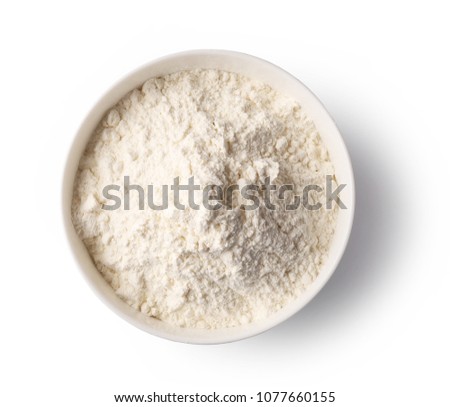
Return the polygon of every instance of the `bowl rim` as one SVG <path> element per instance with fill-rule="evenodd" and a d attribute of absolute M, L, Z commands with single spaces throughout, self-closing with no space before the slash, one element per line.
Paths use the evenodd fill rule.
<path fill-rule="evenodd" d="M 98 98 L 88 111 L 74 135 L 66 156 L 62 180 L 62 220 L 72 256 L 85 280 L 97 296 L 108 308 L 131 324 L 153 335 L 173 341 L 194 344 L 221 344 L 249 338 L 262 333 L 280 324 L 294 315 L 309 303 L 321 290 L 335 272 L 347 247 L 353 225 L 355 208 L 355 181 L 350 155 L 336 123 L 323 104 L 315 94 L 297 78 L 282 68 L 264 59 L 242 52 L 218 49 L 198 49 L 169 54 L 146 63 L 119 78 Z M 327 274 L 322 269 L 313 283 L 301 297 L 301 301 L 297 298 L 271 317 L 248 325 L 217 330 L 204 330 L 173 327 L 166 323 L 154 322 L 150 324 L 147 316 L 129 306 L 117 296 L 103 278 L 90 260 L 91 266 L 86 263 L 86 255 L 82 260 L 80 252 L 82 243 L 74 229 L 71 217 L 71 210 L 73 183 L 81 154 L 76 154 L 84 151 L 85 143 L 80 148 L 80 138 L 89 139 L 91 132 L 86 137 L 86 130 L 93 118 L 103 116 L 105 110 L 102 105 L 112 106 L 117 102 L 109 103 L 113 97 L 123 97 L 126 93 L 121 92 L 117 93 L 118 89 L 158 64 L 190 58 L 222 57 L 260 65 L 280 76 L 295 82 L 317 107 L 328 121 L 327 125 L 334 134 L 346 167 L 346 184 L 349 188 L 346 200 L 347 214 L 340 237 L 340 245 L 335 251 L 333 262 L 329 264 Z M 91 272 L 94 266 L 97 276 Z M 129 87 L 130 91 L 139 85 Z M 74 162 L 78 163 L 74 171 Z M 298 101 L 304 108 L 303 101 Z"/>

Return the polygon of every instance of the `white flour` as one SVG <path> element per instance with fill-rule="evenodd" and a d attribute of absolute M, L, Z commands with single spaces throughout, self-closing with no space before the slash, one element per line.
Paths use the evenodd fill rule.
<path fill-rule="evenodd" d="M 147 81 L 141 88 L 130 93 L 109 111 L 91 139 L 81 160 L 75 184 L 72 210 L 74 225 L 100 272 L 120 297 L 130 305 L 144 313 L 177 326 L 216 328 L 236 326 L 265 318 L 299 296 L 316 277 L 327 255 L 337 216 L 336 209 L 311 211 L 302 207 L 292 212 L 282 208 L 272 211 L 262 206 L 257 210 L 243 211 L 237 198 L 231 209 L 209 210 L 175 209 L 169 193 L 169 210 L 138 210 L 137 191 L 130 191 L 130 210 L 105 211 L 101 205 L 107 203 L 102 194 L 103 186 L 110 184 L 123 185 L 124 176 L 129 176 L 132 184 L 155 185 L 155 203 L 161 203 L 161 185 L 172 185 L 175 177 L 180 176 L 180 184 L 186 184 L 189 177 L 194 175 L 196 183 L 221 185 L 259 183 L 268 175 L 275 184 L 294 184 L 299 195 L 303 186 L 312 182 L 324 186 L 326 174 L 335 174 L 327 152 L 313 124 L 295 101 L 279 94 L 266 85 L 239 75 L 212 70 L 182 72 Z"/>

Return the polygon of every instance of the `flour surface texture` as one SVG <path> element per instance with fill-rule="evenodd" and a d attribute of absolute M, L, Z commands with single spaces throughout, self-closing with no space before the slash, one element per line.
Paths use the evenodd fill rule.
<path fill-rule="evenodd" d="M 271 210 L 263 205 L 254 210 L 243 210 L 243 198 L 238 196 L 227 206 L 217 210 L 187 208 L 183 211 L 176 208 L 171 193 L 167 210 L 139 209 L 139 192 L 129 191 L 129 211 L 122 207 L 107 212 L 102 206 L 108 203 L 102 191 L 107 184 L 123 185 L 126 176 L 132 183 L 143 186 L 153 185 L 156 204 L 161 202 L 164 185 L 172 185 L 177 176 L 181 184 L 187 184 L 191 176 L 199 186 L 261 184 L 268 176 L 274 185 L 291 184 L 300 196 L 305 185 L 313 183 L 325 187 L 325 176 L 335 174 L 327 151 L 314 124 L 295 100 L 280 94 L 267 85 L 240 75 L 216 70 L 197 70 L 181 72 L 149 80 L 126 96 L 107 113 L 92 136 L 80 161 L 75 181 L 72 205 L 72 218 L 75 229 L 87 248 L 98 270 L 122 300 L 143 313 L 176 326 L 213 329 L 243 325 L 266 318 L 303 294 L 315 279 L 326 259 L 336 224 L 337 208 L 309 210 L 301 206 L 290 212 L 281 207 Z M 124 187 L 114 193 L 124 199 Z M 188 199 L 180 194 L 180 202 Z"/>

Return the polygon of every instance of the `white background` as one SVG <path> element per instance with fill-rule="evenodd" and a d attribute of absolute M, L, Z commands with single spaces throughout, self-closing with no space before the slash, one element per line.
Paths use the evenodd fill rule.
<path fill-rule="evenodd" d="M 336 391 L 336 406 L 449 406 L 449 304 L 450 271 L 448 254 L 449 200 L 450 26 L 445 2 L 271 1 L 160 1 L 92 1 L 84 2 L 2 2 L 0 7 L 1 209 L 1 291 L 0 404 L 6 406 L 114 406 L 114 393 L 188 392 L 255 393 L 259 391 Z M 257 337 L 228 345 L 196 346 L 169 342 L 140 331 L 110 312 L 91 292 L 71 257 L 62 227 L 60 204 L 61 182 L 65 156 L 78 125 L 99 96 L 120 77 L 149 60 L 174 52 L 202 48 L 220 48 L 246 52 L 269 60 L 294 74 L 316 93 L 338 123 L 353 159 L 358 199 L 353 235 L 339 268 L 322 292 L 302 311 L 283 324 Z"/>

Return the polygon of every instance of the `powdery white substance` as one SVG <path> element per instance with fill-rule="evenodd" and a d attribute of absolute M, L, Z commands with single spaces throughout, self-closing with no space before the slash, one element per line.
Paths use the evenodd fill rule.
<path fill-rule="evenodd" d="M 231 208 L 215 211 L 187 209 L 183 211 L 174 208 L 171 198 L 168 211 L 138 210 L 137 191 L 130 191 L 131 210 L 104 211 L 102 189 L 107 184 L 123 185 L 124 176 L 129 176 L 133 185 L 172 185 L 174 177 L 180 176 L 180 183 L 186 184 L 189 177 L 194 175 L 196 183 L 220 185 L 262 183 L 267 175 L 278 184 L 293 183 L 299 195 L 303 186 L 312 182 L 325 186 L 325 175 L 335 173 L 328 154 L 313 123 L 294 100 L 279 94 L 267 85 L 236 74 L 214 70 L 197 70 L 181 72 L 149 80 L 139 89 L 132 91 L 107 113 L 92 137 L 80 162 L 75 184 L 72 209 L 73 223 L 99 271 L 119 296 L 131 306 L 148 315 L 180 327 L 217 328 L 237 326 L 266 318 L 300 295 L 316 277 L 327 255 L 337 218 L 337 209 L 309 211 L 302 207 L 294 211 L 260 209 L 251 211 L 242 211 L 239 199 Z M 155 188 L 155 197 L 161 197 L 161 189 Z"/>

